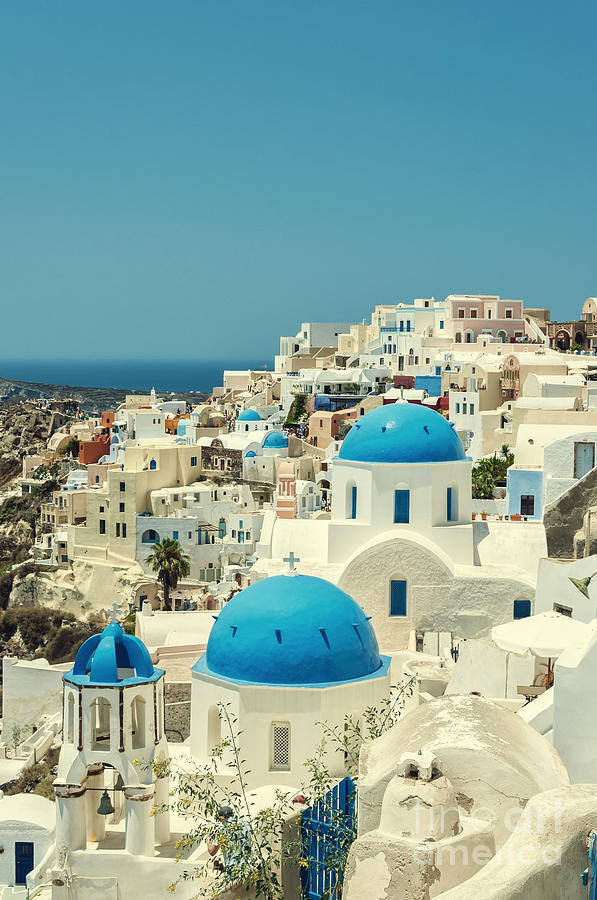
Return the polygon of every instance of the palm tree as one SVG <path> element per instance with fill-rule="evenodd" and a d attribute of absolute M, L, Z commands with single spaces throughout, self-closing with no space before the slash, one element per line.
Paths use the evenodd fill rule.
<path fill-rule="evenodd" d="M 500 452 L 501 452 L 502 457 L 506 459 L 509 456 L 510 452 L 510 448 L 508 444 L 502 444 Z"/>
<path fill-rule="evenodd" d="M 188 556 L 184 554 L 178 541 L 170 538 L 166 538 L 153 544 L 153 550 L 145 560 L 157 574 L 158 581 L 162 584 L 164 595 L 164 610 L 170 610 L 170 590 L 176 587 L 180 579 L 190 575 L 190 561 Z"/>

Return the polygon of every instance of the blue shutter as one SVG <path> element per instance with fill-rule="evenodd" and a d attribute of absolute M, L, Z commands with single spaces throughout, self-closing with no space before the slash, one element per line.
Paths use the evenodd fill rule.
<path fill-rule="evenodd" d="M 391 580 L 390 607 L 390 615 L 395 616 L 406 616 L 407 612 L 407 584 L 405 580 Z"/>
<path fill-rule="evenodd" d="M 515 600 L 513 606 L 513 615 L 514 619 L 519 619 L 531 616 L 531 600 Z"/>
<path fill-rule="evenodd" d="M 409 490 L 395 490 L 394 495 L 394 523 L 409 523 L 410 501 L 410 494 Z"/>
<path fill-rule="evenodd" d="M 446 495 L 447 507 L 447 516 L 446 514 L 447 521 L 452 521 L 452 499 L 453 501 L 452 492 L 452 488 L 448 486 Z"/>
<path fill-rule="evenodd" d="M 357 487 L 352 485 L 351 494 L 351 518 L 356 520 L 357 506 Z"/>

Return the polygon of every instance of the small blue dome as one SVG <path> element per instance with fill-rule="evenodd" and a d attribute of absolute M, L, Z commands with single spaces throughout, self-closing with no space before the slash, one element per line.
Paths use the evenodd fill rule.
<path fill-rule="evenodd" d="M 440 414 L 425 406 L 403 402 L 397 402 L 378 407 L 356 421 L 346 436 L 339 451 L 339 459 L 365 462 L 398 463 L 442 462 L 464 460 L 465 456 L 463 445 L 453 426 Z"/>
<path fill-rule="evenodd" d="M 288 437 L 282 432 L 274 431 L 269 433 L 268 433 L 262 444 L 263 448 L 288 448 Z"/>
<path fill-rule="evenodd" d="M 246 453 L 245 458 L 251 458 L 256 457 L 256 455 L 255 451 L 251 450 Z"/>
<path fill-rule="evenodd" d="M 246 409 L 238 415 L 237 420 L 240 421 L 261 421 L 261 416 L 253 409 Z"/>
<path fill-rule="evenodd" d="M 218 615 L 209 637 L 206 652 L 193 667 L 196 671 L 229 680 L 269 685 L 317 685 L 355 680 L 372 675 L 383 667 L 374 630 L 362 608 L 347 594 L 326 580 L 311 576 L 297 575 L 279 575 L 257 582 L 235 595 Z"/>
<path fill-rule="evenodd" d="M 69 680 L 85 684 L 118 684 L 154 680 L 162 674 L 162 670 L 154 668 L 149 652 L 143 642 L 135 636 L 127 634 L 117 622 L 111 622 L 101 634 L 93 635 L 82 644 L 77 653 L 72 669 L 65 677 Z"/>

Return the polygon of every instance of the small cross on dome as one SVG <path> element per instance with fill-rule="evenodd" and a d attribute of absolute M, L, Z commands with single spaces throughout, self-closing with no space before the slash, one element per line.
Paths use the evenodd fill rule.
<path fill-rule="evenodd" d="M 111 613 L 111 622 L 118 622 L 118 616 L 121 612 L 119 604 L 115 601 L 114 601 L 111 608 L 112 612 Z"/>
<path fill-rule="evenodd" d="M 283 559 L 284 562 L 288 563 L 289 567 L 289 571 L 288 574 L 296 574 L 295 563 L 296 563 L 301 561 L 299 557 L 295 556 L 294 552 L 291 550 L 289 556 Z"/>

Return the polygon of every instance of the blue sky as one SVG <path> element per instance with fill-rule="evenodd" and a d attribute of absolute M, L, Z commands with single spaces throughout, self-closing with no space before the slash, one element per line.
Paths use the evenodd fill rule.
<path fill-rule="evenodd" d="M 361 320 L 376 303 L 456 292 L 489 292 L 551 307 L 553 319 L 575 315 L 586 296 L 597 294 L 596 67 L 597 4 L 590 2 L 358 2 L 329 0 L 213 2 L 103 0 L 99 3 L 32 0 L 0 7 L 0 289 L 3 308 L 0 353 L 9 356 L 169 357 L 243 359 L 273 354 L 279 333 L 294 334 L 303 320 Z"/>

